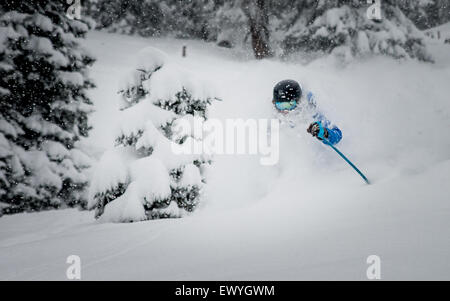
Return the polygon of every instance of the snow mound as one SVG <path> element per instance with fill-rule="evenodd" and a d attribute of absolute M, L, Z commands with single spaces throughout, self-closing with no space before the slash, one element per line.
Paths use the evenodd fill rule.
<path fill-rule="evenodd" d="M 181 216 L 180 212 L 194 210 L 197 204 L 203 183 L 202 170 L 201 166 L 209 162 L 204 156 L 185 151 L 193 144 L 199 145 L 198 136 L 190 132 L 179 133 L 174 130 L 182 121 L 190 123 L 206 119 L 208 108 L 214 98 L 211 88 L 187 70 L 182 68 L 178 62 L 169 63 L 166 54 L 153 48 L 147 48 L 139 52 L 136 65 L 128 79 L 120 85 L 119 92 L 122 97 L 116 132 L 116 147 L 120 148 L 125 147 L 133 152 L 131 162 L 116 157 L 120 153 L 108 152 L 101 160 L 93 176 L 103 178 L 93 182 L 91 190 L 91 200 L 89 208 L 95 209 L 102 222 L 133 221 L 141 221 L 146 215 L 148 219 Z M 181 209 L 175 212 L 169 204 L 174 203 Z M 107 165 L 114 165 L 112 170 Z M 105 171 L 109 175 L 102 175 Z"/>
<path fill-rule="evenodd" d="M 121 111 L 118 117 L 119 121 L 117 127 L 115 131 L 116 137 L 127 136 L 138 136 L 139 132 L 144 128 L 148 120 L 152 120 L 153 126 L 159 127 L 169 123 L 177 116 L 174 113 L 160 108 L 154 105 L 146 99 L 139 103 L 125 110 Z"/>
<path fill-rule="evenodd" d="M 108 150 L 104 153 L 99 161 L 93 168 L 93 172 L 90 187 L 88 208 L 93 209 L 95 205 L 94 197 L 99 193 L 113 189 L 116 186 L 121 183 L 127 183 L 129 180 L 129 174 L 128 163 L 132 160 L 134 155 L 132 149 L 128 147 L 119 147 Z"/>
<path fill-rule="evenodd" d="M 138 85 L 140 83 L 141 75 L 147 73 L 152 73 L 156 71 L 161 68 L 167 63 L 168 59 L 167 55 L 163 52 L 153 47 L 147 47 L 138 52 L 134 61 L 133 66 L 130 71 L 123 76 L 121 81 L 119 85 L 119 90 L 127 90 Z"/>
<path fill-rule="evenodd" d="M 161 70 L 156 73 L 147 81 L 143 82 L 144 88 L 153 93 L 150 96 L 150 101 L 156 103 L 161 100 L 174 99 L 174 95 L 185 89 L 193 98 L 200 99 L 214 98 L 217 94 L 215 90 L 214 85 L 206 83 L 204 79 L 197 76 L 193 73 L 181 67 L 177 64 L 166 64 Z M 162 86 L 166 87 L 163 89 L 156 88 Z"/>
<path fill-rule="evenodd" d="M 130 166 L 132 183 L 136 183 L 139 189 L 141 198 L 146 200 L 147 204 L 151 206 L 154 200 L 164 200 L 170 197 L 171 191 L 170 185 L 171 181 L 165 165 L 156 157 L 150 156 L 134 161 Z"/>

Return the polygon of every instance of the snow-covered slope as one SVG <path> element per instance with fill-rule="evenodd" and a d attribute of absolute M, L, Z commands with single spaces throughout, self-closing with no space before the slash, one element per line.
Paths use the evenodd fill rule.
<path fill-rule="evenodd" d="M 129 224 L 100 224 L 93 220 L 93 213 L 68 210 L 0 217 L 0 279 L 65 279 L 68 255 L 79 255 L 82 262 L 82 279 L 191 280 L 235 280 L 366 279 L 367 259 L 369 255 L 380 255 L 382 279 L 450 279 L 450 187 L 450 106 L 449 102 L 450 54 L 444 44 L 434 47 L 438 60 L 435 65 L 412 62 L 401 63 L 382 58 L 354 63 L 341 71 L 331 60 L 323 59 L 306 66 L 285 62 L 248 60 L 245 55 L 198 42 L 170 40 L 150 40 L 95 32 L 90 34 L 87 46 L 99 59 L 91 72 L 99 88 L 91 93 L 98 111 L 93 116 L 94 130 L 88 143 L 99 149 L 109 147 L 113 141 L 113 131 L 117 119 L 116 92 L 117 83 L 139 49 L 151 45 L 166 51 L 171 58 L 210 80 L 224 101 L 215 103 L 210 116 L 217 118 L 272 118 L 271 89 L 277 81 L 287 78 L 297 79 L 307 88 L 315 92 L 318 103 L 330 119 L 341 127 L 345 136 L 339 148 L 367 173 L 373 184 L 368 186 L 330 149 L 308 136 L 304 128 L 286 129 L 280 135 L 280 162 L 275 166 L 261 166 L 258 157 L 238 156 L 217 156 L 209 175 L 208 189 L 202 206 L 192 217 L 176 220 L 163 220 Z M 188 44 L 188 58 L 181 58 L 181 46 Z"/>

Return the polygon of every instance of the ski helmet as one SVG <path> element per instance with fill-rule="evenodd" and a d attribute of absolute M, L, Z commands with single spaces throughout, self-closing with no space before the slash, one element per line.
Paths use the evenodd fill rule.
<path fill-rule="evenodd" d="M 302 95 L 302 90 L 300 85 L 297 81 L 293 80 L 284 80 L 275 85 L 273 92 L 273 102 L 279 102 L 277 103 L 285 102 L 289 102 L 294 101 L 298 103 Z"/>

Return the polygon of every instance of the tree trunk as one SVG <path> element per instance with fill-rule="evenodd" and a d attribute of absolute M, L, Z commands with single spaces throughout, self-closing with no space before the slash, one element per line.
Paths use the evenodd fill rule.
<path fill-rule="evenodd" d="M 262 0 L 243 0 L 242 6 L 242 10 L 243 10 L 248 19 L 252 41 L 252 47 L 254 52 L 257 59 L 263 59 L 272 56 L 272 52 L 269 45 L 269 33 L 268 26 L 269 20 L 267 6 L 266 1 Z"/>

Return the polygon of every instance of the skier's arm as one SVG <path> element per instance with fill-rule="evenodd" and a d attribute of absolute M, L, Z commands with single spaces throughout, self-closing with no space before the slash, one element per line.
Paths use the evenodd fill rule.
<path fill-rule="evenodd" d="M 331 123 L 322 113 L 316 111 L 312 118 L 316 121 L 308 127 L 308 132 L 322 140 L 323 138 L 327 139 L 330 144 L 335 145 L 341 141 L 342 137 L 342 133 L 340 129 L 336 126 Z M 310 91 L 307 95 L 307 99 L 309 104 L 316 108 L 316 103 L 313 95 Z M 313 129 L 315 123 L 317 123 L 318 127 Z M 323 131 L 321 133 L 321 127 L 323 127 Z M 323 135 L 323 137 L 320 136 Z"/>

